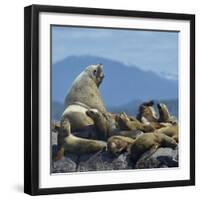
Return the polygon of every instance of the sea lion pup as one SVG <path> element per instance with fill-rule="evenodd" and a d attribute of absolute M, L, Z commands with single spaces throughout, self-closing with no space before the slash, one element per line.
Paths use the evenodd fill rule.
<path fill-rule="evenodd" d="M 158 119 L 157 114 L 153 106 L 154 105 L 154 101 L 148 101 L 150 102 L 145 102 L 140 105 L 139 107 L 139 111 L 138 111 L 139 113 L 137 115 L 137 119 L 142 122 L 146 121 L 149 122 L 157 122 Z"/>
<path fill-rule="evenodd" d="M 113 155 L 117 156 L 121 153 L 125 152 L 126 150 L 127 152 L 131 144 L 133 144 L 135 140 L 129 137 L 121 136 L 113 136 L 109 138 L 107 142 L 107 150 Z"/>
<path fill-rule="evenodd" d="M 90 109 L 85 113 L 90 117 L 91 117 L 94 122 L 94 125 L 97 131 L 98 137 L 99 135 L 98 139 L 105 140 L 114 135 L 118 135 L 125 136 L 133 138 L 135 138 L 139 135 L 143 133 L 142 132 L 138 130 L 127 130 L 129 131 L 124 130 L 120 130 L 117 125 L 116 120 L 116 115 L 108 112 L 104 112 L 104 113 L 101 112 L 96 109 Z"/>
<path fill-rule="evenodd" d="M 173 138 L 177 143 L 178 141 L 178 125 L 171 125 L 173 126 L 164 127 L 155 131 L 158 133 L 165 134 L 166 135 Z"/>
<path fill-rule="evenodd" d="M 77 137 L 71 134 L 71 131 L 70 124 L 69 120 L 64 120 L 61 124 L 61 133 L 59 134 L 58 141 L 58 148 L 59 150 L 55 159 L 56 160 L 62 159 L 61 158 L 63 155 L 64 157 L 64 152 L 75 153 L 73 154 L 79 155 L 97 152 L 107 147 L 107 143 L 102 141 L 96 140 L 85 139 L 83 138 Z"/>
<path fill-rule="evenodd" d="M 95 65 L 91 65 L 87 67 L 84 71 L 79 74 L 72 84 L 72 86 L 67 95 L 65 99 L 65 108 L 64 112 L 62 116 L 63 119 L 66 118 L 70 121 L 72 132 L 93 124 L 93 120 L 86 115 L 85 113 L 88 109 L 89 108 L 95 108 L 101 111 L 101 112 L 105 112 L 106 110 L 104 105 L 99 91 L 99 87 L 104 77 L 103 69 L 103 65 L 99 64 Z"/>
<path fill-rule="evenodd" d="M 157 104 L 157 106 L 159 113 L 159 117 L 158 122 L 173 123 L 173 124 L 177 123 L 177 119 L 173 116 L 171 116 L 168 109 L 166 104 L 162 103 L 158 103 L 160 104 Z"/>
<path fill-rule="evenodd" d="M 137 137 L 133 144 L 131 145 L 130 150 L 132 160 L 135 162 L 138 160 L 141 155 L 147 151 L 149 151 L 147 158 L 151 155 L 160 147 L 168 147 L 175 148 L 177 145 L 176 141 L 172 138 L 164 134 L 160 133 L 155 133 L 155 132 L 153 133 L 146 133 Z"/>

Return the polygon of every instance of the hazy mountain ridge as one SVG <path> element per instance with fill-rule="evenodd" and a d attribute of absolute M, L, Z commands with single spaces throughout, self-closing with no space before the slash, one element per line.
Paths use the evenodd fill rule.
<path fill-rule="evenodd" d="M 136 116 L 138 112 L 138 109 L 141 103 L 143 103 L 143 102 L 139 100 L 135 100 L 127 104 L 116 107 L 108 106 L 107 109 L 110 112 L 117 113 L 124 112 L 130 115 Z M 164 103 L 166 104 L 168 108 L 170 113 L 175 116 L 178 117 L 178 99 L 171 99 L 167 100 L 154 100 L 155 104 L 154 103 L 154 107 L 158 114 L 157 106 L 157 103 Z"/>
<path fill-rule="evenodd" d="M 139 100 L 134 100 L 127 104 L 123 105 L 116 107 L 118 106 L 108 106 L 107 109 L 110 112 L 117 113 L 124 112 L 128 114 L 128 115 L 137 116 L 139 105 L 143 102 Z M 178 118 L 178 99 L 171 99 L 167 100 L 155 100 L 155 109 L 157 109 L 156 106 L 157 103 L 160 102 L 165 103 L 168 107 L 170 113 Z M 52 119 L 58 121 L 56 120 L 60 120 L 60 118 L 64 110 L 64 105 L 61 103 L 57 102 L 53 102 L 52 105 Z"/>
<path fill-rule="evenodd" d="M 91 56 L 71 56 L 57 63 L 53 64 L 52 71 L 52 97 L 53 101 L 60 102 L 64 102 L 64 98 L 68 91 L 73 81 L 80 72 L 84 70 L 85 67 L 91 64 L 101 63 L 104 65 L 105 79 L 100 87 L 100 91 L 104 100 L 105 105 L 110 105 L 115 107 L 120 105 L 124 105 L 133 100 L 141 99 L 143 101 L 150 99 L 173 99 L 177 98 L 178 82 L 174 80 L 165 79 L 155 73 L 151 71 L 145 71 L 141 70 L 135 66 L 131 66 L 112 60 L 99 57 Z"/>
<path fill-rule="evenodd" d="M 62 114 L 64 110 L 64 104 L 63 104 L 59 102 L 55 102 L 53 101 L 51 105 L 51 119 L 56 121 L 60 120 Z"/>

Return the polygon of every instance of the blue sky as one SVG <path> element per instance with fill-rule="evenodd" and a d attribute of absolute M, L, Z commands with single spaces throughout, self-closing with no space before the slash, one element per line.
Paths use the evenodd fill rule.
<path fill-rule="evenodd" d="M 177 79 L 178 69 L 178 32 L 145 31 L 139 30 L 105 29 L 85 28 L 69 27 L 53 26 L 52 31 L 52 58 L 53 64 L 69 56 L 76 55 L 92 55 L 107 58 L 118 61 L 122 62 L 129 65 L 134 65 L 141 69 L 146 70 L 150 70 L 156 72 L 156 73 L 169 78 Z"/>

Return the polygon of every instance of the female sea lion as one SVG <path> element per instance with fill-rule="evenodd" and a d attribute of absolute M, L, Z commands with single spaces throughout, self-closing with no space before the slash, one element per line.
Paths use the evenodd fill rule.
<path fill-rule="evenodd" d="M 133 144 L 132 144 L 130 148 L 131 156 L 132 160 L 135 162 L 138 160 L 141 155 L 147 151 L 151 151 L 149 153 L 149 156 L 153 153 L 160 147 L 168 147 L 175 148 L 177 145 L 176 141 L 172 138 L 167 136 L 167 135 L 161 133 L 157 133 L 156 132 L 152 133 L 146 133 L 137 137 Z"/>
<path fill-rule="evenodd" d="M 134 129 L 135 130 L 124 130 L 120 129 L 116 121 L 116 117 L 117 115 L 107 112 L 102 113 L 96 109 L 90 109 L 85 113 L 94 121 L 94 125 L 95 127 L 97 132 L 98 138 L 102 140 L 106 140 L 110 137 L 114 135 L 118 135 L 125 136 L 133 138 L 135 138 L 139 135 L 143 133 L 142 131 Z"/>
<path fill-rule="evenodd" d="M 171 125 L 173 126 L 164 127 L 157 130 L 155 131 L 158 133 L 164 134 L 168 136 L 173 138 L 177 143 L 178 141 L 178 125 Z"/>
<path fill-rule="evenodd" d="M 107 142 L 107 148 L 110 153 L 116 156 L 117 156 L 121 153 L 125 151 L 129 151 L 128 150 L 131 144 L 133 144 L 135 140 L 129 137 L 121 136 L 113 136 L 109 138 Z"/>
<path fill-rule="evenodd" d="M 116 130 L 116 126 L 115 121 L 111 113 L 103 113 L 99 111 L 96 109 L 90 109 L 85 113 L 94 121 L 94 125 L 97 131 L 99 136 L 98 138 L 103 140 L 107 140 L 107 138 L 111 136 L 112 132 Z"/>
<path fill-rule="evenodd" d="M 125 113 L 122 113 L 116 116 L 116 120 L 118 124 L 120 129 L 123 130 L 131 130 L 131 131 L 135 130 L 139 130 L 145 132 L 150 132 L 155 130 L 155 128 L 149 124 L 144 124 L 139 121 L 136 119 L 133 120 L 133 118 L 130 119 Z"/>
<path fill-rule="evenodd" d="M 64 112 L 62 116 L 62 119 L 67 118 L 70 122 L 72 131 L 79 130 L 83 128 L 92 124 L 93 124 L 93 121 L 84 113 L 90 108 L 95 108 L 101 111 L 101 112 L 105 112 L 106 110 L 104 105 L 99 91 L 99 87 L 104 77 L 103 69 L 103 65 L 99 64 L 95 65 L 91 65 L 87 67 L 84 71 L 80 73 L 76 79 L 74 81 L 71 88 L 68 93 L 65 99 L 65 108 Z"/>
<path fill-rule="evenodd" d="M 140 121 L 145 120 L 149 122 L 157 122 L 158 119 L 157 114 L 153 106 L 154 105 L 154 101 L 150 101 L 148 102 L 142 103 L 139 107 L 139 112 L 137 116 L 137 119 Z"/>
<path fill-rule="evenodd" d="M 173 123 L 173 124 L 177 123 L 177 119 L 173 116 L 171 116 L 167 107 L 164 103 L 161 103 L 157 104 L 157 105 L 159 113 L 159 117 L 158 121 L 160 122 L 169 123 Z"/>
<path fill-rule="evenodd" d="M 59 150 L 55 159 L 56 160 L 60 159 L 63 155 L 64 157 L 64 152 L 75 153 L 73 154 L 79 155 L 98 152 L 107 146 L 106 142 L 105 142 L 98 140 L 93 140 L 77 137 L 72 134 L 71 133 L 70 123 L 69 120 L 64 120 L 61 124 L 61 128 L 58 139 L 58 148 Z"/>

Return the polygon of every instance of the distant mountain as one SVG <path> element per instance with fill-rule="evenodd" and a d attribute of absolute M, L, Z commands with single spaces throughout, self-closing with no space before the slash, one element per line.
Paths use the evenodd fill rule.
<path fill-rule="evenodd" d="M 111 107 L 107 107 L 107 110 L 110 112 L 116 113 L 125 112 L 126 114 L 136 116 L 138 112 L 138 109 L 141 103 L 143 103 L 143 102 L 138 100 L 134 100 L 127 104 L 123 105 L 116 107 L 118 106 Z M 157 103 L 161 102 L 166 104 L 168 108 L 170 113 L 178 118 L 178 99 L 171 99 L 167 100 L 154 100 L 155 104 L 154 107 L 157 113 L 158 113 L 157 107 Z"/>
<path fill-rule="evenodd" d="M 143 102 L 139 100 L 135 100 L 123 105 L 119 106 L 107 107 L 107 110 L 110 112 L 117 113 L 124 112 L 129 115 L 135 116 L 137 115 L 139 106 L 139 105 Z M 159 102 L 165 103 L 168 107 L 170 113 L 178 118 L 178 99 L 172 99 L 168 100 L 154 100 L 155 102 L 155 109 L 157 110 L 156 104 Z M 58 120 L 59 120 L 63 112 L 64 107 L 62 103 L 54 102 L 52 104 L 52 119 L 57 121 Z"/>
<path fill-rule="evenodd" d="M 60 120 L 60 118 L 64 110 L 64 105 L 62 103 L 56 102 L 53 101 L 51 105 L 51 118 L 52 120 L 56 120 L 56 121 Z"/>
<path fill-rule="evenodd" d="M 52 69 L 52 100 L 54 101 L 63 103 L 66 95 L 73 81 L 77 76 L 80 72 L 84 70 L 86 66 L 93 64 L 101 63 L 104 65 L 104 69 L 105 77 L 100 87 L 101 93 L 106 106 L 109 107 L 124 105 L 134 100 L 139 100 L 143 101 L 151 99 L 173 99 L 177 98 L 178 92 L 178 81 L 167 79 L 158 75 L 151 71 L 144 71 L 140 69 L 135 66 L 129 66 L 119 62 L 99 57 L 91 56 L 71 56 L 57 63 L 53 64 Z"/>

